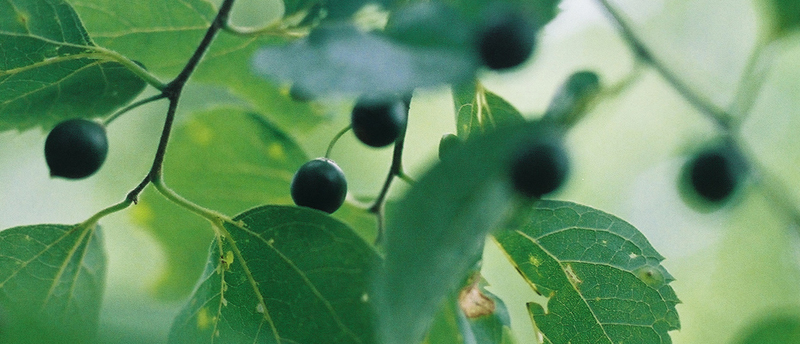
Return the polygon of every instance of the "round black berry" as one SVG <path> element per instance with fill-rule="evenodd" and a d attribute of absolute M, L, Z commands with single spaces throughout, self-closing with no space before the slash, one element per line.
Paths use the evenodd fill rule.
<path fill-rule="evenodd" d="M 695 193 L 707 201 L 714 203 L 718 203 L 724 201 L 733 193 L 740 182 L 743 169 L 735 154 L 729 148 L 723 147 L 712 147 L 701 152 L 687 164 L 685 173 L 691 186 Z"/>
<path fill-rule="evenodd" d="M 403 98 L 392 98 L 363 97 L 358 100 L 351 113 L 351 123 L 354 134 L 360 141 L 367 145 L 374 147 L 383 147 L 394 143 L 404 132 L 406 127 L 408 115 L 408 105 Z"/>
<path fill-rule="evenodd" d="M 50 170 L 51 176 L 72 179 L 82 179 L 95 173 L 102 165 L 107 155 L 108 149 L 108 142 L 105 129 L 100 123 L 83 119 L 72 119 L 59 124 L 48 134 L 45 144 L 45 158 Z"/>
<path fill-rule="evenodd" d="M 290 189 L 292 198 L 296 205 L 308 207 L 320 210 L 329 213 L 335 212 L 344 202 L 347 191 L 347 183 L 343 171 L 332 160 L 325 158 L 318 158 L 308 162 L 301 166 L 295 174 L 291 183 Z"/>
<path fill-rule="evenodd" d="M 562 144 L 558 139 L 544 139 L 524 144 L 513 156 L 511 167 L 511 178 L 515 189 L 524 196 L 534 198 L 539 198 L 558 189 L 565 182 L 569 169 L 569 162 Z"/>
<path fill-rule="evenodd" d="M 531 56 L 535 47 L 536 29 L 531 20 L 522 13 L 511 8 L 494 6 L 477 34 L 477 46 L 479 55 L 483 64 L 492 69 L 501 70 L 515 67 L 523 63 Z"/>

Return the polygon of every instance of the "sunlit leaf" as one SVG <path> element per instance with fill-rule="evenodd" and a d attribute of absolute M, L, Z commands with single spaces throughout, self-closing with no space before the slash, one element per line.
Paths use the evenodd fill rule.
<path fill-rule="evenodd" d="M 467 138 L 473 133 L 484 133 L 500 126 L 513 125 L 519 125 L 525 121 L 523 117 L 517 109 L 501 97 L 485 89 L 481 85 L 469 84 L 470 85 L 455 88 L 453 92 L 456 112 L 456 124 L 458 136 L 462 138 Z"/>
<path fill-rule="evenodd" d="M 7 229 L 0 232 L 0 312 L 9 323 L 3 324 L 3 330 L 0 334 L 0 343 L 66 342 L 85 342 L 92 339 L 97 327 L 105 280 L 106 260 L 101 233 L 96 226 L 70 225 L 34 225 Z"/>
<path fill-rule="evenodd" d="M 549 299 L 546 305 L 529 304 L 529 310 L 537 327 L 548 341 L 555 343 L 671 343 L 668 331 L 680 329 L 676 304 L 680 302 L 669 284 L 674 279 L 659 263 L 664 259 L 636 228 L 616 217 L 588 207 L 567 202 L 538 201 L 529 212 L 522 213 L 515 224 L 495 234 L 495 238 L 517 269 L 536 291 Z"/>
<path fill-rule="evenodd" d="M 93 51 L 94 45 L 74 10 L 64 0 L 33 0 L 29 1 L 8 1 L 0 3 L 0 81 L 0 131 L 13 129 L 22 130 L 38 126 L 48 128 L 65 119 L 76 117 L 95 117 L 107 114 L 127 102 L 141 92 L 145 85 L 143 81 L 120 64 L 101 59 L 101 55 Z"/>
<path fill-rule="evenodd" d="M 327 343 L 372 343 L 374 315 L 368 290 L 372 270 L 379 262 L 379 256 L 348 227 L 321 212 L 305 208 L 280 206 L 264 206 L 246 212 L 234 218 L 235 223 L 225 223 L 225 235 L 216 239 L 211 246 L 208 262 L 200 284 L 189 302 L 177 317 L 170 335 L 170 342 L 203 343 L 307 343 L 318 342 L 322 339 Z"/>

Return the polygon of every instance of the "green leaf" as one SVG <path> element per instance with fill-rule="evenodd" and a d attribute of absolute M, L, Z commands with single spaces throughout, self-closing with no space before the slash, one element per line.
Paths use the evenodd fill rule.
<path fill-rule="evenodd" d="M 537 292 L 549 298 L 547 305 L 529 304 L 529 310 L 537 327 L 548 341 L 555 343 L 672 343 L 667 332 L 681 328 L 675 305 L 680 302 L 668 284 L 675 279 L 660 265 L 663 258 L 637 229 L 620 219 L 598 210 L 568 202 L 540 201 L 535 203 L 532 209 L 519 217 L 519 223 L 495 234 L 496 240 L 518 270 Z"/>
<path fill-rule="evenodd" d="M 252 57 L 258 49 L 267 46 L 286 43 L 285 39 L 264 37 L 259 39 L 243 41 L 238 38 L 223 35 L 218 38 L 217 42 L 237 44 L 235 48 L 224 49 L 214 45 L 212 50 L 204 59 L 193 76 L 194 81 L 210 84 L 220 85 L 220 92 L 228 91 L 233 95 L 248 102 L 253 109 L 268 118 L 282 129 L 291 134 L 304 134 L 324 120 L 322 112 L 311 104 L 293 101 L 279 84 L 266 80 L 262 77 L 255 74 L 251 66 Z"/>
<path fill-rule="evenodd" d="M 561 86 L 549 105 L 543 118 L 569 127 L 578 121 L 586 111 L 589 104 L 600 91 L 600 83 L 599 76 L 595 73 L 591 71 L 580 71 L 572 74 L 568 78 Z"/>
<path fill-rule="evenodd" d="M 105 281 L 106 259 L 100 230 L 94 226 L 74 225 L 33 225 L 7 229 L 0 232 L 0 311 L 4 310 L 9 320 L 0 333 L 0 342 L 6 343 L 63 342 L 85 342 L 93 338 L 97 327 Z"/>
<path fill-rule="evenodd" d="M 239 343 L 243 342 L 276 343 L 311 343 L 323 340 L 327 343 L 373 343 L 373 315 L 368 289 L 372 270 L 379 262 L 378 254 L 348 227 L 321 212 L 305 208 L 280 206 L 263 206 L 246 212 L 236 217 L 233 223 L 225 223 L 223 234 L 212 243 L 206 268 L 200 283 L 191 299 L 176 319 L 170 334 L 169 342 L 204 343 Z"/>
<path fill-rule="evenodd" d="M 484 135 L 473 136 L 416 182 L 393 211 L 388 212 L 385 245 L 385 270 L 377 282 L 376 293 L 382 344 L 420 342 L 446 297 L 451 294 L 467 276 L 481 256 L 484 242 L 490 230 L 497 228 L 515 199 L 508 177 L 511 158 L 519 144 L 529 137 L 542 134 L 544 129 L 535 123 L 524 123 L 518 126 L 506 126 Z"/>
<path fill-rule="evenodd" d="M 481 85 L 471 84 L 470 85 L 454 89 L 453 94 L 456 112 L 456 125 L 458 136 L 465 139 L 469 137 L 473 132 L 478 133 L 485 133 L 498 127 L 512 125 L 520 125 L 526 121 L 516 108 L 501 97 L 484 89 Z"/>
<path fill-rule="evenodd" d="M 736 343 L 743 344 L 772 344 L 795 343 L 800 343 L 800 316 L 797 314 L 773 314 L 762 319 L 751 325 L 744 334 L 740 336 Z"/>
<path fill-rule="evenodd" d="M 779 35 L 788 31 L 796 29 L 800 26 L 800 2 L 793 0 L 766 0 L 770 2 L 773 9 L 774 22 L 775 29 Z"/>
<path fill-rule="evenodd" d="M 130 58 L 143 63 L 149 71 L 164 78 L 172 78 L 180 71 L 196 49 L 216 13 L 216 8 L 212 3 L 202 0 L 170 1 L 153 0 L 129 1 L 103 0 L 70 0 L 84 21 L 90 35 L 101 45 L 119 52 Z M 219 92 L 227 92 L 250 103 L 254 110 L 265 115 L 282 128 L 293 133 L 306 131 L 319 123 L 322 117 L 307 104 L 293 102 L 281 92 L 280 86 L 255 75 L 251 67 L 251 58 L 258 48 L 287 43 L 285 38 L 268 36 L 244 38 L 223 33 L 218 35 L 192 77 L 193 81 L 221 86 Z M 216 100 L 213 96 L 205 100 Z"/>
<path fill-rule="evenodd" d="M 14 129 L 23 130 L 38 126 L 48 128 L 68 118 L 79 117 L 95 117 L 107 114 L 130 100 L 142 91 L 145 85 L 143 81 L 119 63 L 104 60 L 104 55 L 98 52 L 75 12 L 67 3 L 61 0 L 39 0 L 21 1 L 15 0 L 0 3 L 0 61 L 0 131 Z"/>
<path fill-rule="evenodd" d="M 559 0 L 506 0 L 502 2 L 513 4 L 524 11 L 533 19 L 537 28 L 541 27 L 547 24 L 557 15 Z M 487 14 L 487 8 L 498 2 L 497 0 L 442 0 L 458 9 L 467 16 L 471 18 L 479 18 Z"/>
<path fill-rule="evenodd" d="M 211 2 L 202 0 L 189 0 L 173 1 L 151 0 L 123 1 L 113 0 L 69 0 L 79 14 L 92 38 L 101 46 L 114 50 L 132 59 L 143 63 L 149 71 L 158 75 L 174 77 L 184 65 L 197 47 L 216 14 L 216 8 Z"/>
<path fill-rule="evenodd" d="M 164 168 L 167 183 L 184 197 L 203 206 L 225 213 L 235 214 L 260 204 L 292 204 L 290 193 L 290 183 L 294 173 L 308 158 L 296 142 L 261 116 L 233 107 L 226 107 L 195 114 L 174 129 Z M 200 274 L 207 257 L 205 252 L 212 235 L 207 221 L 173 205 L 155 192 L 146 192 L 140 203 L 131 213 L 135 222 L 145 227 L 164 247 L 167 257 L 167 268 L 155 287 L 160 298 L 173 299 L 183 297 L 190 292 Z"/>
<path fill-rule="evenodd" d="M 263 48 L 254 56 L 253 65 L 256 71 L 264 76 L 286 82 L 295 82 L 313 94 L 342 93 L 381 93 L 408 92 L 418 87 L 439 85 L 449 83 L 460 83 L 472 78 L 477 68 L 477 63 L 474 55 L 448 49 L 412 47 L 399 44 L 376 34 L 362 32 L 352 26 L 325 26 L 317 29 L 307 38 L 285 46 Z"/>

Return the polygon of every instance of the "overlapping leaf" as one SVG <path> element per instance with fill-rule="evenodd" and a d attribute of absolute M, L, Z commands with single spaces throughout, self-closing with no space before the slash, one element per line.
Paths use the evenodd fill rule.
<path fill-rule="evenodd" d="M 448 298 L 434 320 L 424 343 L 429 344 L 511 344 L 515 342 L 510 332 L 510 319 L 505 303 L 494 295 L 483 289 L 474 289 L 470 286 L 466 288 L 456 297 Z M 472 307 L 469 315 L 465 314 L 464 307 Z"/>
<path fill-rule="evenodd" d="M 85 342 L 91 340 L 96 330 L 105 281 L 106 259 L 100 230 L 94 226 L 34 225 L 7 229 L 0 232 L 0 311 L 7 320 L 0 335 L 0 342 L 6 343 L 63 342 Z"/>
<path fill-rule="evenodd" d="M 382 342 L 388 344 L 417 342 L 421 340 L 444 299 L 459 287 L 459 282 L 466 277 L 481 256 L 486 235 L 498 226 L 513 203 L 514 195 L 507 180 L 511 157 L 521 142 L 531 136 L 541 135 L 545 129 L 534 123 L 524 123 L 518 126 L 505 126 L 485 135 L 476 135 L 449 154 L 447 158 L 420 179 L 398 204 L 395 210 L 388 213 L 385 245 L 385 270 L 377 284 L 378 307 L 381 323 L 380 330 Z"/>
<path fill-rule="evenodd" d="M 146 86 L 143 81 L 120 64 L 106 60 L 92 49 L 95 45 L 89 37 L 75 11 L 63 0 L 14 0 L 0 3 L 0 57 L 0 113 L 0 131 L 15 129 L 22 130 L 37 126 L 50 127 L 62 120 L 73 117 L 94 117 L 106 114 L 135 97 Z"/>
<path fill-rule="evenodd" d="M 514 226 L 495 234 L 496 240 L 526 280 L 540 293 L 549 298 L 547 305 L 529 304 L 529 310 L 536 325 L 549 343 L 672 343 L 667 331 L 681 328 L 675 305 L 680 302 L 669 284 L 673 279 L 660 263 L 664 259 L 636 228 L 616 217 L 591 208 L 567 202 L 538 201 L 530 212 L 522 214 Z"/>
<path fill-rule="evenodd" d="M 310 343 L 323 341 L 327 343 L 374 343 L 373 323 L 374 317 L 369 291 L 371 271 L 379 262 L 378 254 L 348 227 L 321 212 L 305 208 L 281 206 L 263 206 L 246 212 L 234 218 L 235 223 L 225 223 L 224 236 L 216 238 L 211 246 L 208 262 L 200 284 L 189 302 L 176 319 L 170 335 L 170 342 L 201 343 Z"/>

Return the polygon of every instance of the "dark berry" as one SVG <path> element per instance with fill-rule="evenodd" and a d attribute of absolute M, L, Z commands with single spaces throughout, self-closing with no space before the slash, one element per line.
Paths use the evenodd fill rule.
<path fill-rule="evenodd" d="M 404 132 L 406 127 L 408 114 L 408 105 L 404 98 L 384 97 L 386 98 L 370 97 L 363 97 L 358 100 L 351 113 L 351 123 L 354 134 L 360 141 L 367 145 L 374 147 L 383 147 L 394 143 Z"/>
<path fill-rule="evenodd" d="M 565 182 L 569 169 L 567 155 L 559 139 L 543 139 L 524 144 L 513 156 L 511 167 L 511 178 L 515 189 L 524 196 L 534 198 L 539 198 L 558 189 Z"/>
<path fill-rule="evenodd" d="M 83 119 L 72 119 L 58 124 L 48 135 L 45 144 L 45 157 L 50 170 L 51 176 L 73 179 L 82 179 L 95 173 L 102 165 L 107 155 L 108 145 L 105 128 L 99 123 Z"/>
<path fill-rule="evenodd" d="M 292 198 L 296 205 L 308 207 L 320 210 L 329 213 L 335 212 L 344 202 L 347 191 L 347 183 L 343 171 L 331 160 L 324 158 L 318 158 L 308 162 L 301 166 L 295 174 L 291 183 L 290 189 Z"/>
<path fill-rule="evenodd" d="M 725 148 L 712 148 L 704 151 L 697 155 L 687 166 L 690 185 L 697 195 L 710 202 L 715 203 L 721 202 L 728 198 L 734 191 L 739 183 L 742 169 L 734 154 Z"/>
<path fill-rule="evenodd" d="M 479 55 L 483 64 L 492 69 L 501 70 L 515 67 L 526 61 L 534 51 L 536 31 L 531 19 L 514 9 L 494 6 L 487 16 L 484 24 L 477 32 L 477 46 Z"/>

